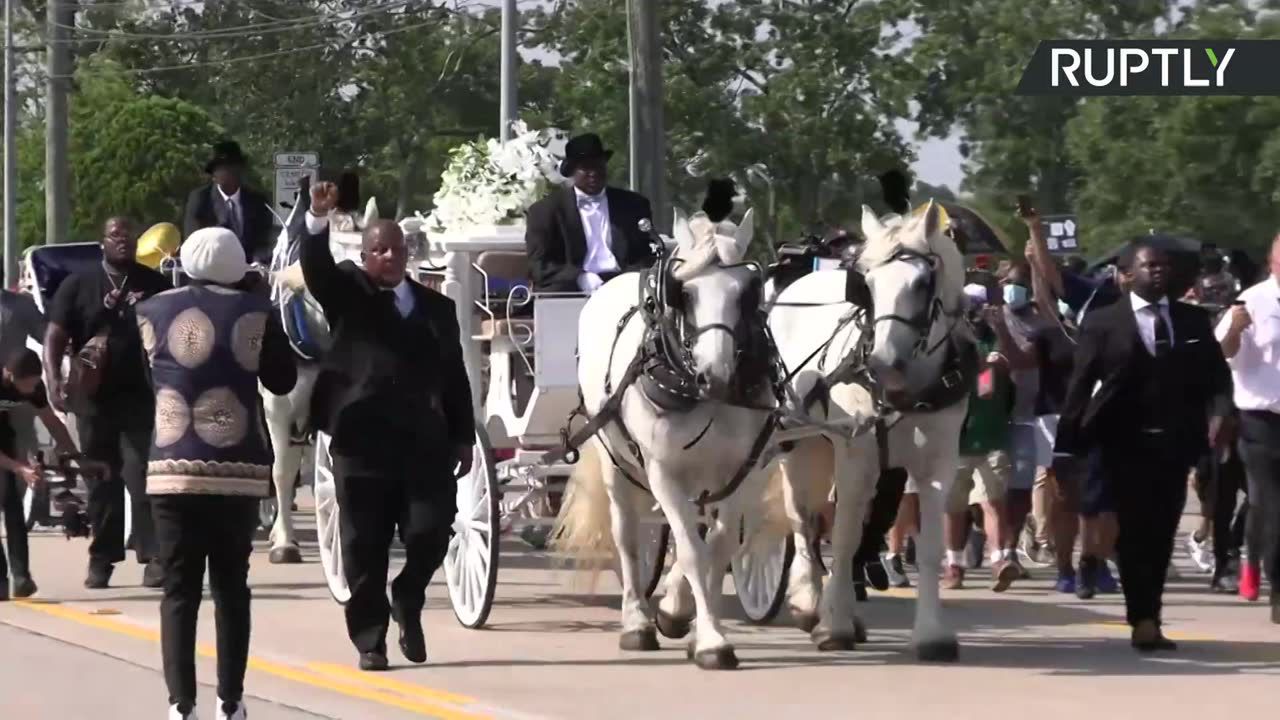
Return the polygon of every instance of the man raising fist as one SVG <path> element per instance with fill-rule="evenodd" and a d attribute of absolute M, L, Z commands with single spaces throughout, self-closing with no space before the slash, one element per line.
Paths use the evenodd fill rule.
<path fill-rule="evenodd" d="M 400 627 L 399 646 L 405 658 L 418 664 L 428 659 L 420 620 L 427 584 L 444 559 L 456 510 L 456 479 L 470 472 L 475 434 L 471 393 L 462 354 L 453 301 L 406 277 L 408 256 L 403 233 L 394 221 L 378 220 L 363 231 L 362 267 L 351 262 L 335 263 L 329 246 L 328 214 L 338 203 L 338 188 L 324 181 L 311 188 L 299 260 L 307 287 L 323 308 L 332 333 L 332 348 L 324 356 L 313 399 L 312 417 L 330 437 L 340 515 L 344 570 L 352 597 L 344 609 L 349 635 L 360 655 L 361 670 L 387 670 L 385 638 L 391 616 Z M 405 548 L 405 566 L 393 583 L 391 604 L 386 597 L 389 546 L 397 527 Z"/>

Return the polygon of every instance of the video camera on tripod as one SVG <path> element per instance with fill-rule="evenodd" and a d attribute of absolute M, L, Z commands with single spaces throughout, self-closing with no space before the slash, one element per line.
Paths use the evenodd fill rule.
<path fill-rule="evenodd" d="M 100 464 L 86 461 L 82 454 L 60 455 L 55 469 L 46 465 L 43 452 L 37 454 L 37 463 L 45 488 L 44 496 L 48 498 L 49 507 L 47 517 L 60 523 L 66 538 L 89 537 L 91 528 L 87 510 L 88 486 L 80 481 L 81 477 L 98 479 L 107 469 Z"/>

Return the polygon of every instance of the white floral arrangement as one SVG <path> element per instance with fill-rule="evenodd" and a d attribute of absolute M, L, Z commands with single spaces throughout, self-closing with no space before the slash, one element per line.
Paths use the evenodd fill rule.
<path fill-rule="evenodd" d="M 434 210 L 422 220 L 423 229 L 432 233 L 458 232 L 477 227 L 507 225 L 519 222 L 528 208 L 547 193 L 549 187 L 564 182 L 558 168 L 564 155 L 566 134 L 558 129 L 530 130 L 524 122 L 513 122 L 511 139 L 505 144 L 496 139 L 479 140 L 462 144 L 451 151 L 449 164 L 443 174 L 441 186 L 433 198 Z"/>

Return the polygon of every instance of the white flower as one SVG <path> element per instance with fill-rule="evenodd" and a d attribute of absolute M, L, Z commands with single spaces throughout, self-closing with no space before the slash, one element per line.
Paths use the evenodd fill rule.
<path fill-rule="evenodd" d="M 557 129 L 530 130 L 525 123 L 518 121 L 512 125 L 512 139 L 505 145 L 494 139 L 465 143 L 449 152 L 450 161 L 441 178 L 441 187 L 433 199 L 434 211 L 423 220 L 429 229 L 436 232 L 462 232 L 471 227 L 501 224 L 519 219 L 529 207 L 543 195 L 548 187 L 565 181 L 557 170 L 564 153 L 565 133 Z"/>

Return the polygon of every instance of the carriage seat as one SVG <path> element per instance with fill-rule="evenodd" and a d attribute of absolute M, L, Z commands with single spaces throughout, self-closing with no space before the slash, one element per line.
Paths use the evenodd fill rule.
<path fill-rule="evenodd" d="M 523 251 L 494 250 L 480 253 L 474 262 L 487 279 L 487 286 L 484 298 L 485 311 L 480 311 L 484 317 L 480 324 L 480 339 L 489 341 L 514 337 L 521 346 L 531 346 L 533 333 L 532 302 L 526 302 L 517 306 L 509 306 L 508 300 L 516 287 L 530 287 L 528 257 Z"/>

